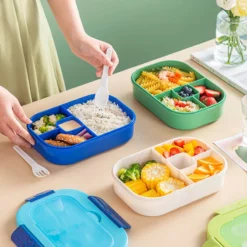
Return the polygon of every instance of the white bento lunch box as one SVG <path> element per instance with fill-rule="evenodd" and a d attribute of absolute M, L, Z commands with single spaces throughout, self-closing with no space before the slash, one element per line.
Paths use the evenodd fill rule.
<path fill-rule="evenodd" d="M 225 158 L 215 150 L 199 139 L 188 137 L 179 137 L 159 144 L 139 152 L 126 157 L 118 161 L 114 166 L 112 172 L 114 183 L 114 189 L 116 194 L 131 208 L 137 213 L 146 216 L 159 216 L 165 214 L 202 198 L 217 192 L 223 187 L 227 166 L 227 162 Z M 149 160 L 155 160 L 160 163 L 167 165 L 170 168 L 171 176 L 185 182 L 186 187 L 164 196 L 154 198 L 150 198 L 138 195 L 131 191 L 117 176 L 118 170 L 122 168 L 127 168 L 134 163 L 144 163 Z M 178 154 L 167 159 L 155 150 L 155 147 L 173 143 L 176 139 L 184 139 L 186 142 L 196 140 L 200 146 L 207 150 L 204 152 L 192 157 L 185 153 Z M 197 160 L 203 159 L 208 157 L 211 156 L 222 162 L 224 166 L 221 172 L 198 182 L 193 182 L 187 175 L 193 173 L 197 167 Z"/>

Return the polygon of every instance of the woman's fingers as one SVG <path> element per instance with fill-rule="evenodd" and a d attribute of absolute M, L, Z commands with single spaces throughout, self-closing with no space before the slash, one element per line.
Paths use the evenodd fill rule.
<path fill-rule="evenodd" d="M 19 103 L 18 101 L 13 107 L 13 111 L 17 118 L 22 122 L 26 124 L 30 124 L 32 122 L 26 115 L 23 109 Z"/>
<path fill-rule="evenodd" d="M 115 70 L 119 62 L 119 61 L 116 51 L 113 49 L 112 53 L 111 62 L 112 65 L 110 66 L 103 63 L 103 65 L 99 68 L 97 68 L 96 75 L 97 77 L 101 77 L 102 76 L 103 68 L 104 65 L 109 66 L 109 68 L 108 75 L 111 76 Z"/>
<path fill-rule="evenodd" d="M 115 50 L 113 48 L 112 56 L 111 60 L 113 64 L 114 65 L 110 67 L 109 70 L 109 75 L 112 75 L 118 65 L 119 61 L 119 59 Z"/>
<path fill-rule="evenodd" d="M 97 68 L 96 75 L 97 77 L 101 77 L 102 76 L 102 72 L 103 70 L 104 69 L 100 68 L 98 70 Z"/>
<path fill-rule="evenodd" d="M 21 137 L 17 135 L 5 124 L 2 126 L 1 127 L 1 133 L 7 137 L 8 137 L 10 141 L 19 146 L 21 146 L 29 148 L 31 147 L 30 143 L 25 140 Z"/>
<path fill-rule="evenodd" d="M 34 141 L 30 134 L 26 131 L 11 113 L 8 116 L 9 119 L 6 123 L 11 130 L 17 135 L 21 137 L 28 142 L 33 145 L 36 143 Z"/>
<path fill-rule="evenodd" d="M 96 57 L 99 61 L 102 66 L 109 66 L 109 67 L 113 66 L 113 64 L 103 51 L 99 49 L 96 54 L 97 54 Z"/>

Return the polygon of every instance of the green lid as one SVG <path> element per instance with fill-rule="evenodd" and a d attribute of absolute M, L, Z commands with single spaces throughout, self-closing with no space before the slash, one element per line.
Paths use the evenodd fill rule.
<path fill-rule="evenodd" d="M 247 199 L 245 199 L 224 208 L 216 212 L 217 216 L 214 217 L 209 223 L 207 232 L 208 234 L 208 241 L 202 247 L 247 247 Z"/>

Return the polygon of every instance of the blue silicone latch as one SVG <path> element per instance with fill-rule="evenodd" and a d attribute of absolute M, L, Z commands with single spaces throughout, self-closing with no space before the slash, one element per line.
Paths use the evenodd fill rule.
<path fill-rule="evenodd" d="M 20 225 L 13 233 L 11 236 L 12 241 L 15 243 L 17 247 L 44 247 L 34 236 L 25 226 L 26 225 Z"/>
<path fill-rule="evenodd" d="M 26 199 L 25 201 L 28 202 L 33 202 L 37 200 L 45 197 L 51 194 L 55 193 L 54 190 L 47 190 L 49 191 L 45 191 L 35 195 L 31 197 Z"/>
<path fill-rule="evenodd" d="M 117 227 L 126 229 L 130 229 L 131 227 L 118 213 L 114 210 L 102 199 L 98 197 L 93 196 L 89 196 L 88 199 L 104 213 Z"/>

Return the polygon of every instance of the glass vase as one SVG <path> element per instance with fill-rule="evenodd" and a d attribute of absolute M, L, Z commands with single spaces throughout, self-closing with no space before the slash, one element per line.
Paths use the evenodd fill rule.
<path fill-rule="evenodd" d="M 238 17 L 230 16 L 226 11 L 222 11 L 217 15 L 216 34 L 216 46 L 214 54 L 214 59 L 222 64 L 235 66 L 242 64 L 247 61 L 247 17 Z"/>

